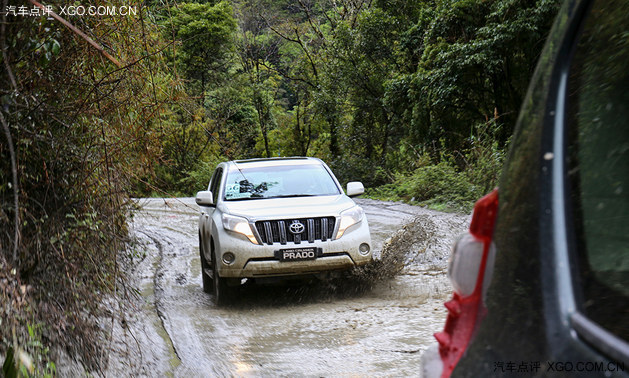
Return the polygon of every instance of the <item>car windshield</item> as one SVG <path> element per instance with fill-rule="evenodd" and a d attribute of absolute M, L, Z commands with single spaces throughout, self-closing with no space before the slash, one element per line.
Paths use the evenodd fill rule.
<path fill-rule="evenodd" d="M 273 198 L 336 195 L 341 194 L 330 173 L 321 165 L 315 164 L 307 165 L 290 165 L 243 167 L 230 170 L 225 183 L 224 198 L 227 201 Z"/>

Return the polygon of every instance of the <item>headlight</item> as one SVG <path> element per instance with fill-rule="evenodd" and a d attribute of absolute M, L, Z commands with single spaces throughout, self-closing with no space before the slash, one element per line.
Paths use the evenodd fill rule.
<path fill-rule="evenodd" d="M 343 236 L 344 232 L 350 227 L 362 221 L 364 216 L 364 210 L 358 206 L 356 206 L 344 211 L 340 213 L 340 223 L 338 231 L 335 239 L 338 239 Z"/>
<path fill-rule="evenodd" d="M 223 227 L 227 230 L 235 232 L 246 236 L 252 243 L 257 244 L 258 243 L 253 233 L 250 225 L 247 219 L 245 218 L 227 214 L 223 214 L 222 219 Z"/>

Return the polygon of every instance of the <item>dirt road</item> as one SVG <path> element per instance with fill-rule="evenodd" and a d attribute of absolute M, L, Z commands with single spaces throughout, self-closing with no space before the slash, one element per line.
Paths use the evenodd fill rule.
<path fill-rule="evenodd" d="M 131 228 L 138 241 L 135 252 L 141 260 L 131 273 L 141 294 L 133 312 L 124 316 L 124 322 L 116 322 L 107 376 L 292 376 L 409 376 L 418 374 L 421 353 L 434 339 L 432 334 L 443 326 L 445 315 L 443 300 L 451 294 L 445 271 L 450 246 L 455 237 L 465 230 L 468 216 L 440 213 L 402 204 L 358 199 L 368 217 L 378 259 L 392 259 L 405 265 L 396 278 L 376 281 L 374 269 L 364 271 L 360 281 L 374 283 L 368 287 L 343 280 L 295 286 L 260 286 L 244 284 L 233 304 L 223 308 L 215 307 L 211 296 L 202 292 L 197 233 L 198 209 L 192 198 L 178 199 L 145 199 L 138 201 L 142 209 L 135 213 Z M 381 253 L 385 241 L 393 236 L 393 242 Z"/>

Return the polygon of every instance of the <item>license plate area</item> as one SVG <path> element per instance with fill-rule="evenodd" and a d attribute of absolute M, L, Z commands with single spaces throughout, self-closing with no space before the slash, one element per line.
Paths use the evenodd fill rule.
<path fill-rule="evenodd" d="M 322 255 L 322 249 L 315 247 L 310 247 L 306 248 L 294 248 L 282 249 L 275 251 L 275 257 L 280 261 L 301 261 L 314 260 L 318 257 Z"/>

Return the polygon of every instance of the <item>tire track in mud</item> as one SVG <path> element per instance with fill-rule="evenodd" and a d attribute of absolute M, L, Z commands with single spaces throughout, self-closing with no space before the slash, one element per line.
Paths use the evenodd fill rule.
<path fill-rule="evenodd" d="M 156 248 L 156 257 L 153 267 L 153 281 L 155 310 L 161 320 L 160 329 L 172 355 L 169 361 L 169 370 L 165 374 L 171 376 L 201 376 L 216 375 L 221 372 L 216 362 L 206 358 L 207 342 L 198 335 L 195 324 L 203 317 L 188 312 L 207 311 L 213 308 L 211 297 L 203 292 L 200 285 L 200 266 L 196 269 L 199 262 L 196 232 L 196 220 L 198 214 L 182 210 L 168 206 L 172 211 L 150 208 L 146 209 L 146 216 L 155 218 L 158 222 L 144 222 L 141 229 L 146 237 L 150 239 Z"/>
<path fill-rule="evenodd" d="M 174 376 L 174 368 L 180 364 L 179 352 L 175 348 L 165 322 L 165 314 L 161 278 L 165 269 L 163 261 L 164 255 L 169 248 L 170 243 L 162 239 L 160 229 L 151 225 L 160 219 L 143 211 L 137 211 L 130 223 L 130 234 L 132 238 L 132 251 L 133 260 L 126 268 L 130 280 L 129 284 L 134 294 L 127 298 L 125 324 L 115 324 L 113 328 L 113 345 L 109 354 L 109 364 L 104 376 Z"/>
<path fill-rule="evenodd" d="M 193 268 L 189 262 L 191 258 L 198 261 L 198 251 L 194 247 L 196 240 L 196 218 L 199 214 L 177 208 L 165 203 L 168 209 L 145 208 L 146 218 L 154 218 L 157 222 L 145 222 L 141 230 L 146 237 L 150 239 L 156 248 L 156 258 L 152 268 L 153 274 L 152 284 L 154 293 L 155 310 L 160 320 L 160 332 L 169 349 L 169 370 L 165 373 L 170 376 L 203 376 L 214 370 L 213 365 L 201 361 L 202 342 L 193 330 L 196 317 L 191 314 L 181 314 L 180 308 L 190 308 L 190 300 L 205 296 L 195 279 Z M 187 293 L 189 288 L 194 288 L 194 296 Z M 178 204 L 189 207 L 189 205 L 176 200 Z"/>
<path fill-rule="evenodd" d="M 153 276 L 153 284 L 154 298 L 153 303 L 154 309 L 161 322 L 161 327 L 163 332 L 157 332 L 165 335 L 166 340 L 164 340 L 170 350 L 177 358 L 178 362 L 174 363 L 171 361 L 170 365 L 174 368 L 180 365 L 182 361 L 178 351 L 168 330 L 166 327 L 165 321 L 166 315 L 163 308 L 163 284 L 160 282 L 164 274 L 164 267 L 163 263 L 164 259 L 164 248 L 161 242 L 155 237 L 145 231 L 139 231 L 151 240 L 156 247 L 159 253 L 157 258 L 155 270 Z"/>

